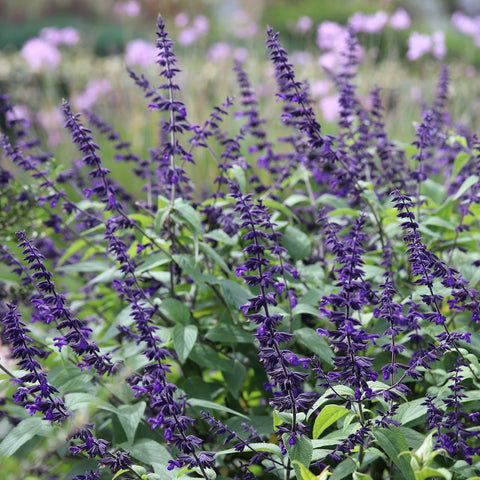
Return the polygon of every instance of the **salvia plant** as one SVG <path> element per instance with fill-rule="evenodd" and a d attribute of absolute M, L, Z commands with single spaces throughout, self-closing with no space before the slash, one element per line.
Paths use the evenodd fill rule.
<path fill-rule="evenodd" d="M 380 88 L 374 85 L 367 103 L 357 96 L 358 41 L 353 30 L 349 31 L 339 74 L 330 73 L 340 94 L 340 118 L 336 134 L 323 134 L 306 82 L 299 80 L 277 33 L 269 27 L 266 44 L 278 87 L 270 96 L 282 108 L 278 125 L 270 126 L 263 117 L 245 64 L 232 65 L 239 89 L 213 108 L 202 124 L 191 123 L 177 78 L 180 69 L 163 18 L 158 18 L 156 36 L 159 83 L 153 85 L 143 74 L 128 70 L 133 83 L 145 93 L 145 110 L 158 120 L 158 141 L 144 159 L 95 111 L 74 112 L 67 99 L 62 104 L 65 126 L 79 155 L 68 162 L 45 152 L 25 120 L 8 114 L 14 107 L 7 92 L 0 92 L 1 156 L 1 385 L 0 453 L 4 478 L 86 480 L 113 479 L 290 479 L 423 480 L 429 478 L 474 479 L 480 470 L 480 304 L 479 283 L 480 144 L 477 136 L 451 119 L 448 109 L 448 68 L 441 69 L 433 103 L 424 105 L 410 145 L 398 142 L 387 135 Z M 208 189 L 191 181 L 188 171 L 202 172 L 205 154 L 217 162 L 217 173 Z M 139 195 L 117 180 L 106 164 L 127 170 L 144 185 Z M 112 145 L 104 154 L 94 136 Z"/>

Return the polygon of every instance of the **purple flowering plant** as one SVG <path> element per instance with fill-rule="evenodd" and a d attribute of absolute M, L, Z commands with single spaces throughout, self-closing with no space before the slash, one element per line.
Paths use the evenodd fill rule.
<path fill-rule="evenodd" d="M 7 92 L 0 92 L 0 259 L 0 456 L 6 478 L 85 480 L 126 479 L 356 479 L 365 480 L 474 479 L 480 470 L 480 328 L 479 259 L 480 145 L 477 136 L 448 115 L 448 66 L 440 69 L 434 102 L 425 104 L 410 145 L 401 144 L 387 134 L 380 87 L 374 85 L 367 103 L 357 94 L 355 81 L 360 49 L 355 27 L 346 28 L 339 72 L 327 71 L 339 91 L 339 117 L 336 133 L 323 133 L 307 83 L 299 80 L 278 32 L 266 29 L 266 45 L 278 87 L 270 97 L 281 109 L 278 125 L 271 126 L 264 117 L 248 74 L 248 63 L 232 62 L 239 89 L 215 106 L 202 124 L 193 124 L 182 98 L 181 65 L 162 17 L 158 17 L 156 33 L 157 84 L 130 68 L 125 74 L 145 96 L 145 110 L 158 121 L 158 140 L 143 156 L 95 111 L 76 112 L 66 99 L 62 104 L 65 125 L 78 156 L 61 164 L 42 148 L 28 121 L 8 114 L 15 108 Z M 190 179 L 190 171 L 202 172 L 206 154 L 216 162 L 216 174 L 209 193 Z M 114 166 L 125 170 L 142 185 L 140 194 L 116 179 Z"/>

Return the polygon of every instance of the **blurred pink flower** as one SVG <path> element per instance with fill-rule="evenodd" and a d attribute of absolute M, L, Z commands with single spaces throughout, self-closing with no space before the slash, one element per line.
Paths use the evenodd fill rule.
<path fill-rule="evenodd" d="M 30 125 L 30 114 L 27 107 L 21 104 L 13 105 L 12 109 L 7 111 L 5 115 L 6 120 L 10 122 L 12 121 L 16 121 L 22 124 L 24 128 L 28 128 Z"/>
<path fill-rule="evenodd" d="M 212 44 L 209 48 L 206 53 L 206 60 L 213 63 L 224 60 L 231 55 L 233 50 L 231 44 L 224 42 L 219 42 Z"/>
<path fill-rule="evenodd" d="M 349 23 L 356 32 L 362 32 L 371 34 L 375 33 L 379 33 L 385 26 L 387 22 L 388 18 L 388 14 L 384 11 L 381 10 L 372 15 L 367 15 L 361 12 L 357 12 L 349 19 Z"/>
<path fill-rule="evenodd" d="M 207 34 L 209 29 L 209 22 L 208 18 L 204 15 L 199 14 L 195 16 L 192 23 L 193 23 L 193 27 L 196 32 L 198 36 L 203 36 Z"/>
<path fill-rule="evenodd" d="M 429 35 L 416 32 L 412 32 L 408 40 L 408 50 L 406 55 L 409 60 L 413 61 L 417 60 L 427 53 L 431 51 L 433 44 L 432 40 Z"/>
<path fill-rule="evenodd" d="M 122 16 L 132 17 L 137 17 L 140 13 L 141 9 L 141 5 L 137 1 L 133 0 L 127 0 L 129 1 L 119 2 L 115 3 L 114 10 L 115 13 Z"/>
<path fill-rule="evenodd" d="M 331 51 L 325 53 L 320 56 L 318 62 L 321 67 L 327 70 L 335 72 L 339 65 L 341 61 L 341 57 L 339 53 L 335 51 Z"/>
<path fill-rule="evenodd" d="M 328 21 L 324 21 L 318 26 L 317 31 L 317 35 L 316 42 L 320 49 L 325 50 L 340 50 L 343 46 L 345 42 L 345 38 L 347 33 L 346 28 L 342 26 L 335 22 Z"/>
<path fill-rule="evenodd" d="M 26 60 L 32 70 L 37 71 L 52 69 L 58 68 L 61 58 L 60 51 L 52 44 L 41 38 L 31 38 L 23 46 L 21 50 L 21 54 Z"/>
<path fill-rule="evenodd" d="M 248 49 L 242 47 L 238 47 L 234 48 L 231 44 L 224 42 L 217 42 L 210 46 L 206 53 L 205 57 L 207 61 L 212 63 L 219 62 L 223 61 L 231 57 L 240 62 L 246 61 L 249 55 Z"/>
<path fill-rule="evenodd" d="M 194 17 L 191 25 L 188 25 L 188 16 L 187 19 L 187 23 L 183 29 L 179 33 L 177 38 L 179 44 L 186 46 L 194 44 L 199 38 L 204 36 L 208 33 L 209 27 L 209 22 L 207 18 L 203 15 L 198 15 Z"/>
<path fill-rule="evenodd" d="M 445 35 L 443 31 L 437 31 L 432 34 L 432 53 L 434 57 L 438 59 L 442 59 L 446 54 L 447 50 L 445 42 Z"/>
<path fill-rule="evenodd" d="M 127 43 L 125 50 L 125 60 L 127 64 L 135 64 L 139 65 L 143 67 L 148 67 L 153 65 L 155 61 L 157 51 L 155 45 L 142 39 L 134 39 Z"/>
<path fill-rule="evenodd" d="M 463 34 L 473 36 L 477 36 L 480 29 L 480 17 L 472 18 L 461 12 L 458 11 L 453 13 L 451 20 L 452 24 Z"/>
<path fill-rule="evenodd" d="M 40 38 L 44 40 L 52 45 L 59 45 L 64 44 L 69 45 L 73 45 L 77 44 L 80 38 L 78 31 L 72 27 L 66 27 L 61 29 L 54 27 L 44 27 L 40 32 Z"/>
<path fill-rule="evenodd" d="M 179 12 L 175 17 L 174 21 L 175 25 L 179 28 L 183 28 L 187 26 L 189 22 L 189 18 L 188 14 L 184 12 Z"/>
<path fill-rule="evenodd" d="M 232 16 L 234 20 L 233 27 L 233 32 L 236 37 L 240 39 L 246 39 L 254 37 L 258 33 L 259 29 L 258 24 L 254 22 L 248 12 L 244 10 L 236 10 Z"/>
<path fill-rule="evenodd" d="M 180 31 L 177 37 L 178 43 L 182 45 L 187 46 L 194 44 L 198 37 L 198 36 L 194 28 L 190 26 L 191 27 L 187 27 Z"/>
<path fill-rule="evenodd" d="M 308 16 L 301 16 L 297 21 L 296 27 L 296 31 L 303 34 L 309 31 L 313 26 L 313 20 Z"/>
<path fill-rule="evenodd" d="M 333 122 L 338 118 L 339 114 L 339 99 L 338 95 L 333 95 L 331 96 L 327 96 L 322 98 L 319 103 L 323 118 L 327 122 Z"/>
<path fill-rule="evenodd" d="M 59 144 L 62 139 L 61 133 L 64 122 L 64 117 L 62 111 L 58 108 L 52 108 L 48 110 L 42 110 L 37 113 L 37 118 L 41 126 L 46 132 L 48 136 L 47 141 L 49 147 L 54 148 Z"/>
<path fill-rule="evenodd" d="M 317 80 L 310 84 L 310 92 L 312 96 L 318 98 L 318 97 L 322 97 L 329 93 L 330 89 L 331 89 L 332 85 L 330 81 L 325 79 L 320 79 L 322 80 Z"/>
<path fill-rule="evenodd" d="M 112 91 L 112 87 L 110 83 L 107 79 L 103 79 L 99 80 L 92 80 L 88 82 L 86 86 L 84 91 L 80 94 L 74 95 L 72 101 L 75 108 L 80 110 L 89 109 L 95 104 L 100 97 L 104 96 Z"/>
<path fill-rule="evenodd" d="M 398 30 L 404 30 L 409 28 L 411 24 L 411 20 L 409 14 L 402 8 L 398 8 L 392 15 L 389 20 L 389 24 L 393 29 Z"/>
<path fill-rule="evenodd" d="M 295 65 L 304 65 L 310 63 L 312 60 L 312 55 L 308 52 L 301 50 L 302 51 L 296 50 L 298 51 L 293 51 L 290 56 L 290 61 Z"/>

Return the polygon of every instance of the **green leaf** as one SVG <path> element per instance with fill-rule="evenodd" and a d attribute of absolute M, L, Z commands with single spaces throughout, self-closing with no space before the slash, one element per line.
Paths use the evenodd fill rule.
<path fill-rule="evenodd" d="M 436 469 L 429 467 L 424 467 L 419 471 L 415 473 L 415 480 L 426 480 L 433 477 L 442 477 L 448 480 L 452 479 L 452 475 L 447 469 L 441 468 Z"/>
<path fill-rule="evenodd" d="M 202 242 L 199 243 L 199 248 L 212 260 L 227 274 L 231 274 L 231 270 L 223 259 L 211 246 L 206 243 Z"/>
<path fill-rule="evenodd" d="M 142 419 L 146 406 L 145 402 L 141 401 L 132 405 L 123 405 L 117 408 L 116 414 L 123 429 L 127 437 L 128 443 L 132 444 L 135 437 L 136 430 Z"/>
<path fill-rule="evenodd" d="M 57 388 L 61 394 L 74 391 L 79 389 L 92 380 L 93 375 L 91 371 L 81 371 L 75 366 L 67 366 L 66 369 L 63 367 L 58 367 L 49 372 L 48 377 L 49 383 Z"/>
<path fill-rule="evenodd" d="M 429 178 L 428 178 L 421 183 L 421 191 L 426 197 L 437 205 L 441 205 L 445 197 L 447 192 L 446 187 L 442 184 L 436 182 Z"/>
<path fill-rule="evenodd" d="M 229 390 L 236 399 L 239 391 L 244 379 L 247 372 L 247 368 L 236 359 L 233 363 L 232 372 L 222 372 L 224 378 L 226 383 Z"/>
<path fill-rule="evenodd" d="M 349 409 L 336 405 L 326 405 L 321 411 L 315 420 L 313 431 L 313 439 L 318 439 L 323 432 L 325 430 L 339 419 L 350 411 Z"/>
<path fill-rule="evenodd" d="M 322 395 L 314 404 L 310 409 L 307 414 L 307 421 L 311 414 L 313 413 L 322 405 L 327 402 L 331 402 L 333 400 L 330 398 L 326 398 L 335 395 L 339 395 L 348 398 L 353 398 L 354 391 L 349 387 L 342 385 L 336 385 L 334 389 L 328 388 Z"/>
<path fill-rule="evenodd" d="M 475 175 L 471 175 L 464 181 L 453 197 L 454 201 L 460 198 L 464 193 L 476 183 L 478 182 L 479 178 L 479 177 Z"/>
<path fill-rule="evenodd" d="M 273 210 L 276 210 L 281 212 L 288 218 L 296 219 L 297 218 L 295 214 L 287 207 L 284 204 L 266 197 L 264 200 L 263 198 L 263 204 L 269 208 Z"/>
<path fill-rule="evenodd" d="M 297 465 L 300 469 L 301 479 L 306 480 L 318 480 L 317 476 L 314 474 L 306 467 L 302 464 L 296 460 L 292 461 L 293 466 Z"/>
<path fill-rule="evenodd" d="M 76 392 L 71 393 L 67 393 L 65 396 L 65 403 L 68 409 L 73 411 L 82 410 L 88 410 L 101 404 L 103 401 L 95 397 L 90 393 Z"/>
<path fill-rule="evenodd" d="M 240 306 L 246 303 L 251 296 L 251 293 L 238 283 L 232 280 L 223 280 L 219 282 L 222 289 L 224 297 L 226 302 L 233 311 L 238 311 Z"/>
<path fill-rule="evenodd" d="M 148 256 L 146 260 L 138 266 L 135 270 L 135 275 L 140 275 L 154 268 L 168 263 L 171 261 L 167 254 L 163 252 L 158 252 Z"/>
<path fill-rule="evenodd" d="M 92 261 L 78 262 L 71 264 L 62 266 L 57 268 L 58 271 L 65 272 L 78 272 L 82 273 L 103 272 L 111 267 L 111 263 L 99 260 L 90 260 Z"/>
<path fill-rule="evenodd" d="M 302 478 L 301 469 L 299 465 L 310 466 L 312 459 L 313 448 L 311 439 L 305 435 L 301 435 L 300 438 L 296 438 L 296 441 L 294 445 L 290 445 L 288 442 L 290 434 L 286 433 L 282 435 L 282 439 L 288 455 L 293 464 L 297 477 L 297 479 Z"/>
<path fill-rule="evenodd" d="M 183 364 L 188 357 L 196 341 L 198 333 L 198 328 L 194 325 L 186 325 L 176 324 L 173 329 L 173 342 L 175 350 L 178 356 L 179 361 Z"/>
<path fill-rule="evenodd" d="M 427 414 L 427 406 L 423 405 L 424 401 L 423 399 L 417 399 L 403 404 L 398 408 L 397 417 L 404 427 L 412 424 L 416 424 L 420 423 L 419 420 L 420 419 Z"/>
<path fill-rule="evenodd" d="M 212 328 L 207 332 L 206 337 L 210 341 L 223 343 L 227 344 L 246 343 L 253 343 L 255 339 L 252 333 L 245 331 L 239 327 L 232 324 L 224 323 L 219 323 Z"/>
<path fill-rule="evenodd" d="M 85 246 L 87 245 L 87 241 L 82 238 L 79 238 L 70 245 L 60 259 L 57 264 L 57 268 L 64 264 L 66 260 L 72 256 L 75 253 L 80 250 Z"/>
<path fill-rule="evenodd" d="M 177 264 L 184 272 L 186 274 L 191 277 L 191 278 L 200 289 L 205 289 L 205 280 L 200 269 L 193 256 L 188 254 L 173 254 L 173 259 Z"/>
<path fill-rule="evenodd" d="M 372 478 L 370 475 L 362 473 L 355 471 L 357 472 L 353 472 L 353 480 L 372 480 Z"/>
<path fill-rule="evenodd" d="M 301 260 L 307 257 L 311 254 L 311 245 L 310 238 L 303 232 L 295 227 L 289 225 L 286 227 L 283 238 L 282 236 L 281 241 L 282 246 L 286 248 L 291 257 L 295 260 Z"/>
<path fill-rule="evenodd" d="M 26 443 L 36 436 L 48 436 L 52 434 L 53 428 L 49 422 L 38 417 L 31 417 L 23 420 L 11 430 L 9 432 L 0 444 L 0 456 L 10 457 L 11 456 Z"/>
<path fill-rule="evenodd" d="M 175 207 L 176 211 L 180 214 L 182 218 L 191 228 L 192 232 L 198 235 L 203 234 L 203 230 L 201 222 L 198 213 L 191 205 L 187 203 L 182 199 L 176 199 L 175 203 Z M 175 218 L 175 214 L 171 216 Z"/>
<path fill-rule="evenodd" d="M 235 235 L 231 237 L 222 230 L 218 229 L 204 233 L 204 238 L 209 238 L 218 242 L 225 244 L 225 245 L 236 246 L 238 245 L 238 239 L 237 235 Z"/>
<path fill-rule="evenodd" d="M 178 324 L 187 324 L 190 320 L 190 312 L 187 306 L 183 303 L 176 299 L 172 298 L 165 298 L 160 305 L 159 310 L 171 320 Z"/>
<path fill-rule="evenodd" d="M 240 188 L 240 191 L 244 192 L 248 189 L 246 189 L 247 183 L 245 172 L 243 168 L 239 165 L 233 165 L 228 171 L 232 179 L 236 180 Z"/>
<path fill-rule="evenodd" d="M 249 420 L 249 417 L 245 415 L 234 410 L 219 404 L 206 400 L 201 399 L 189 398 L 188 403 L 193 406 L 200 407 L 207 409 L 217 410 L 220 411 L 244 418 Z"/>
<path fill-rule="evenodd" d="M 232 363 L 227 359 L 221 356 L 210 347 L 206 345 L 197 343 L 191 351 L 189 357 L 195 362 L 199 365 L 215 370 L 219 370 L 227 372 L 231 372 L 233 369 Z"/>
<path fill-rule="evenodd" d="M 458 174 L 462 169 L 468 162 L 470 160 L 471 156 L 465 152 L 460 152 L 457 156 L 454 161 L 454 164 L 450 181 L 453 182 L 456 178 Z"/>
<path fill-rule="evenodd" d="M 404 455 L 398 456 L 409 448 L 402 433 L 397 427 L 392 426 L 389 428 L 382 428 L 372 432 L 379 446 L 395 464 L 399 469 L 403 476 L 403 480 L 415 480 L 415 476 L 409 461 Z"/>
<path fill-rule="evenodd" d="M 296 340 L 305 347 L 309 349 L 313 353 L 317 355 L 321 360 L 329 364 L 332 364 L 333 353 L 328 343 L 325 339 L 318 336 L 317 332 L 313 329 L 304 327 L 296 330 L 295 335 Z"/>

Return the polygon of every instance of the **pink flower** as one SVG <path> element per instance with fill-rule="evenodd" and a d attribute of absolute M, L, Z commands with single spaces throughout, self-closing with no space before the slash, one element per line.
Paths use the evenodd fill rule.
<path fill-rule="evenodd" d="M 192 23 L 193 23 L 193 27 L 196 32 L 198 36 L 203 36 L 207 34 L 209 29 L 209 23 L 208 18 L 204 15 L 199 14 L 195 16 Z"/>
<path fill-rule="evenodd" d="M 231 45 L 225 42 L 217 42 L 210 46 L 206 53 L 206 60 L 213 63 L 221 61 L 227 59 L 231 55 L 233 50 Z"/>
<path fill-rule="evenodd" d="M 178 37 L 178 42 L 182 45 L 188 46 L 194 44 L 199 38 L 204 36 L 208 33 L 209 27 L 209 22 L 207 18 L 203 15 L 198 15 L 194 17 L 191 25 L 188 25 L 188 17 L 186 17 L 187 23 L 183 29 L 179 32 Z M 180 23 L 184 25 L 185 18 L 180 18 Z"/>
<path fill-rule="evenodd" d="M 100 97 L 104 96 L 112 91 L 112 87 L 109 81 L 105 79 L 99 80 L 92 80 L 88 82 L 86 86 L 84 91 L 80 94 L 73 97 L 72 103 L 74 104 L 75 108 L 80 110 L 89 109 L 97 102 Z"/>
<path fill-rule="evenodd" d="M 317 35 L 316 42 L 320 49 L 325 50 L 341 50 L 345 42 L 346 35 L 347 33 L 346 28 L 342 26 L 335 22 L 325 21 L 318 26 L 317 31 Z"/>
<path fill-rule="evenodd" d="M 423 34 L 416 32 L 412 32 L 408 40 L 408 50 L 406 55 L 409 60 L 413 61 L 417 60 L 421 57 L 432 50 L 432 40 L 429 35 Z"/>
<path fill-rule="evenodd" d="M 480 28 L 480 17 L 472 18 L 468 16 L 461 12 L 457 11 L 452 15 L 451 20 L 452 24 L 462 33 L 466 35 L 472 36 L 476 36 Z"/>
<path fill-rule="evenodd" d="M 331 96 L 326 96 L 320 100 L 320 107 L 323 117 L 326 122 L 333 122 L 338 118 L 339 114 L 339 99 L 338 95 L 333 95 Z"/>
<path fill-rule="evenodd" d="M 186 46 L 187 46 L 191 45 L 195 43 L 198 37 L 198 36 L 194 28 L 190 26 L 185 28 L 179 32 L 177 39 L 179 44 Z"/>
<path fill-rule="evenodd" d="M 396 30 L 404 30 L 409 28 L 411 24 L 410 18 L 407 12 L 403 9 L 399 7 L 390 18 L 389 23 L 392 28 Z"/>
<path fill-rule="evenodd" d="M 21 50 L 21 54 L 27 61 L 31 69 L 35 71 L 39 71 L 47 69 L 54 69 L 58 67 L 61 57 L 60 51 L 55 46 L 43 39 L 39 38 L 31 38 L 23 46 Z"/>
<path fill-rule="evenodd" d="M 180 28 L 184 28 L 188 25 L 189 21 L 189 17 L 187 13 L 183 12 L 179 12 L 175 17 L 174 22 L 176 26 Z"/>
<path fill-rule="evenodd" d="M 312 96 L 313 97 L 317 98 L 318 97 L 322 97 L 329 93 L 330 89 L 331 89 L 332 85 L 330 81 L 325 79 L 320 79 L 322 80 L 317 80 L 311 83 L 310 88 L 310 92 Z"/>
<path fill-rule="evenodd" d="M 246 11 L 242 10 L 237 10 L 233 15 L 234 21 L 233 32 L 236 37 L 240 39 L 246 39 L 254 37 L 258 33 L 259 29 L 258 25 L 251 19 L 250 15 Z"/>
<path fill-rule="evenodd" d="M 133 0 L 130 0 L 122 2 L 117 2 L 114 7 L 114 12 L 119 15 L 123 16 L 132 17 L 137 17 L 141 10 L 141 6 L 137 1 Z"/>
<path fill-rule="evenodd" d="M 55 148 L 59 144 L 62 139 L 61 133 L 64 122 L 64 118 L 62 113 L 60 109 L 56 108 L 53 108 L 48 110 L 42 110 L 38 112 L 37 117 L 38 120 L 43 129 L 47 132 L 48 137 L 47 142 L 50 148 Z"/>
<path fill-rule="evenodd" d="M 143 67 L 149 67 L 153 65 L 155 61 L 157 52 L 155 47 L 153 44 L 142 39 L 134 39 L 127 43 L 125 50 L 125 60 L 127 64 L 135 64 L 139 65 Z"/>
<path fill-rule="evenodd" d="M 74 45 L 78 43 L 80 37 L 78 31 L 72 27 L 66 27 L 61 29 L 54 27 L 44 27 L 40 32 L 40 38 L 44 40 L 52 45 L 59 45 L 63 44 L 70 45 Z"/>
<path fill-rule="evenodd" d="M 363 32 L 371 34 L 375 33 L 379 33 L 385 26 L 387 22 L 388 18 L 388 14 L 384 11 L 381 10 L 372 15 L 367 15 L 360 12 L 355 13 L 350 19 L 349 23 L 353 28 L 357 32 Z"/>
<path fill-rule="evenodd" d="M 432 34 L 432 53 L 434 57 L 438 59 L 442 59 L 446 54 L 447 50 L 445 42 L 445 35 L 443 31 L 437 31 Z"/>
<path fill-rule="evenodd" d="M 313 21 L 310 17 L 306 16 L 302 16 L 297 20 L 296 29 L 298 32 L 303 34 L 309 31 L 313 26 Z"/>
<path fill-rule="evenodd" d="M 7 111 L 5 115 L 7 121 L 10 122 L 14 121 L 21 122 L 25 129 L 30 126 L 30 113 L 25 105 L 17 104 L 12 107 L 12 109 Z"/>

